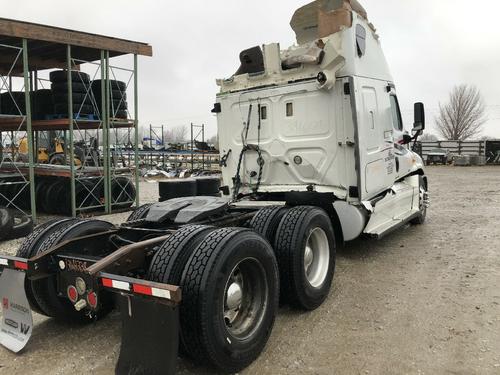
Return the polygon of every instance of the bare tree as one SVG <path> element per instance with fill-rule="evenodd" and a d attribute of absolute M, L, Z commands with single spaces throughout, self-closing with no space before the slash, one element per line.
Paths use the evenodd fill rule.
<path fill-rule="evenodd" d="M 486 141 L 495 140 L 498 138 L 490 136 L 486 135 L 487 136 L 482 136 L 480 139 L 480 141 Z"/>
<path fill-rule="evenodd" d="M 456 140 L 463 141 L 480 135 L 487 120 L 485 113 L 485 105 L 481 93 L 476 87 L 463 84 L 455 87 L 450 94 L 449 103 L 443 105 L 439 104 L 440 110 L 440 114 L 436 119 L 436 123 L 438 130 L 443 137 L 448 140 Z"/>
<path fill-rule="evenodd" d="M 420 136 L 418 140 L 422 142 L 434 142 L 438 141 L 438 137 L 433 134 L 428 133 L 424 133 L 424 134 Z"/>
<path fill-rule="evenodd" d="M 188 128 L 185 124 L 181 126 L 173 127 L 165 132 L 165 137 L 168 142 L 174 143 L 178 143 L 185 142 L 187 138 L 188 132 Z"/>

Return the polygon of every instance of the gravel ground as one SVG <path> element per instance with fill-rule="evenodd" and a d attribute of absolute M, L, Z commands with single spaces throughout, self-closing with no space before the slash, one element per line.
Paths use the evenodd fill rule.
<path fill-rule="evenodd" d="M 312 313 L 302 313 L 285 308 L 281 309 L 270 341 L 261 357 L 243 374 L 500 374 L 500 227 L 500 169 L 493 167 L 476 168 L 429 167 L 432 206 L 425 225 L 408 227 L 380 241 L 358 240 L 339 250 L 336 274 L 330 297 L 322 307 Z M 16 355 L 0 348 L 0 374 L 113 374 L 120 345 L 119 315 L 115 313 L 91 327 L 67 327 L 35 314 L 35 333 L 22 355 Z M 182 374 L 199 374 L 205 371 L 181 360 L 178 371 Z M 156 194 L 154 185 L 145 184 L 142 195 L 145 201 L 154 200 Z M 0 252 L 12 254 L 18 246 L 16 241 L 0 244 Z M 105 218 L 117 223 L 123 221 L 126 213 Z"/>

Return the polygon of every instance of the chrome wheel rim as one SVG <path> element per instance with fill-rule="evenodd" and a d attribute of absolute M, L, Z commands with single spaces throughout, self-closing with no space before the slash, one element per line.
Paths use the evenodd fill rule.
<path fill-rule="evenodd" d="M 260 262 L 253 258 L 248 258 L 239 262 L 232 270 L 226 282 L 223 300 L 223 315 L 224 323 L 228 332 L 234 337 L 242 340 L 252 335 L 258 328 L 264 318 L 267 307 L 267 303 L 269 292 L 266 274 Z"/>
<path fill-rule="evenodd" d="M 328 237 L 323 229 L 319 228 L 316 228 L 312 230 L 307 239 L 304 251 L 304 269 L 307 280 L 313 288 L 319 288 L 323 285 L 328 273 L 328 271 L 330 260 L 330 253 Z"/>

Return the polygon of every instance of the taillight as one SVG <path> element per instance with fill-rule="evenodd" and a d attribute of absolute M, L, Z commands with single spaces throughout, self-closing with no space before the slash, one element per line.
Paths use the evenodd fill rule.
<path fill-rule="evenodd" d="M 98 300 L 97 295 L 96 293 L 92 291 L 93 292 L 89 292 L 87 296 L 87 301 L 89 306 L 94 309 L 97 307 Z"/>
<path fill-rule="evenodd" d="M 72 303 L 76 303 L 78 299 L 78 292 L 75 286 L 71 285 L 67 287 L 67 295 L 69 299 Z"/>

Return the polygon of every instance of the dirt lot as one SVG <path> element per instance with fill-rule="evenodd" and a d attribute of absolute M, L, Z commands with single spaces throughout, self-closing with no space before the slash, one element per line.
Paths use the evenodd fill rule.
<path fill-rule="evenodd" d="M 432 205 L 426 225 L 407 228 L 380 241 L 359 240 L 339 250 L 334 287 L 327 302 L 315 312 L 304 314 L 285 308 L 281 310 L 270 341 L 264 353 L 244 374 L 500 374 L 500 209 L 500 168 L 490 167 L 478 168 L 430 167 L 429 171 Z M 120 345 L 119 316 L 114 314 L 93 326 L 79 329 L 63 326 L 40 316 L 35 316 L 36 324 L 32 340 L 21 356 L 0 348 L 0 374 L 112 374 Z M 180 361 L 180 374 L 197 374 L 205 371 Z M 0 252 L 13 253 L 16 244 L 0 244 Z M 123 215 L 111 219 L 120 221 Z M 152 186 L 146 188 L 152 195 Z"/>

